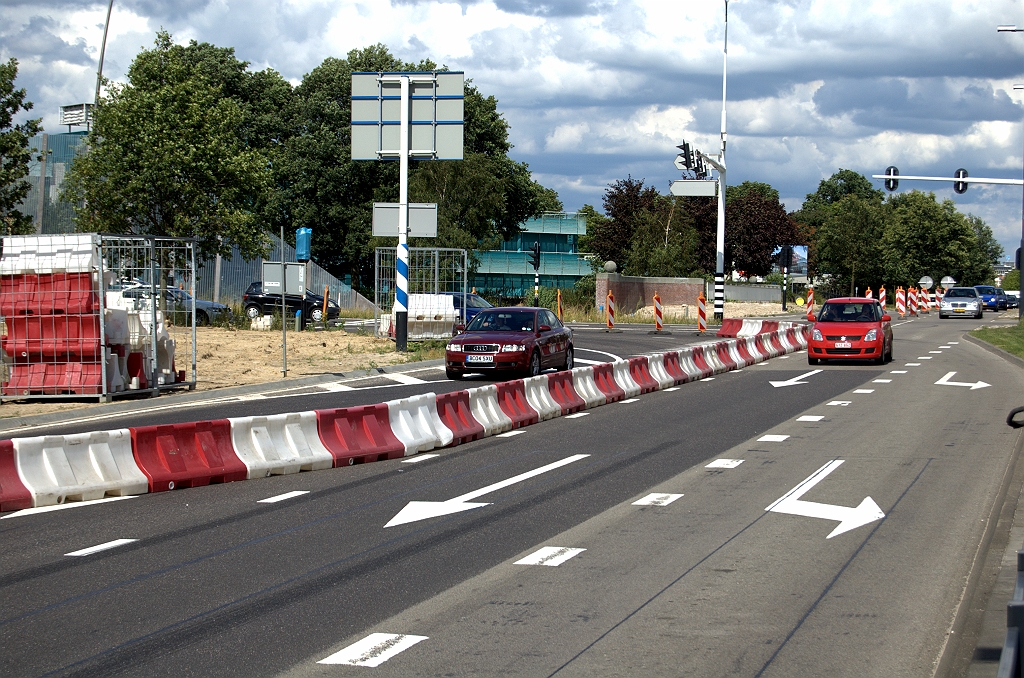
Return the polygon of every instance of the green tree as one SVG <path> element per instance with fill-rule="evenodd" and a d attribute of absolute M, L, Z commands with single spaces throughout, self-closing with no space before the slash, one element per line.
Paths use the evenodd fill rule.
<path fill-rule="evenodd" d="M 771 272 L 774 262 L 773 251 L 781 245 L 800 244 L 796 225 L 779 201 L 778 192 L 766 184 L 757 184 L 746 182 L 736 188 L 748 187 L 746 191 L 738 192 L 726 208 L 726 268 L 738 270 L 749 276 L 765 276 Z"/>
<path fill-rule="evenodd" d="M 32 233 L 34 229 L 30 217 L 23 214 L 18 208 L 29 192 L 31 185 L 25 178 L 29 173 L 30 152 L 29 139 L 42 130 L 39 118 L 15 125 L 14 120 L 19 112 L 33 109 L 33 103 L 26 100 L 27 93 L 25 89 L 15 89 L 14 84 L 18 71 L 18 61 L 12 58 L 5 63 L 0 63 L 0 229 L 7 235 Z"/>
<path fill-rule="evenodd" d="M 1005 274 L 1002 285 L 1004 290 L 1020 290 L 1020 271 L 1017 269 L 1012 269 Z"/>
<path fill-rule="evenodd" d="M 849 293 L 853 294 L 860 280 L 874 285 L 878 279 L 880 267 L 878 242 L 882 234 L 882 220 L 879 207 L 871 201 L 852 193 L 820 209 L 821 222 L 817 230 L 817 241 L 818 271 L 830 275 L 840 284 L 849 283 Z"/>
<path fill-rule="evenodd" d="M 238 102 L 223 94 L 223 85 L 213 83 L 184 47 L 174 45 L 168 32 L 159 32 L 153 49 L 139 53 L 128 71 L 128 84 L 112 87 L 109 96 L 95 112 L 93 129 L 88 136 L 88 151 L 74 163 L 68 180 L 67 197 L 82 206 L 76 211 L 79 230 L 197 238 L 201 255 L 228 254 L 235 243 L 247 258 L 263 253 L 266 239 L 257 213 L 261 195 L 269 190 L 271 176 L 266 155 L 247 145 L 241 133 L 247 118 Z"/>
<path fill-rule="evenodd" d="M 587 248 L 603 261 L 615 261 L 621 271 L 625 271 L 624 266 L 633 236 L 644 214 L 656 214 L 663 208 L 667 219 L 666 201 L 654 187 L 644 185 L 644 179 L 633 180 L 630 175 L 624 180 L 617 180 L 606 189 L 603 200 L 604 211 L 608 219 L 594 222 L 593 229 L 588 219 Z"/>
<path fill-rule="evenodd" d="M 661 198 L 657 212 L 645 211 L 640 213 L 634 221 L 634 229 L 624 260 L 624 272 L 629 275 L 644 276 L 682 277 L 690 274 L 697 268 L 695 255 L 696 245 L 696 233 L 686 213 L 675 205 L 680 199 Z M 672 205 L 665 216 L 664 203 L 671 200 Z"/>
<path fill-rule="evenodd" d="M 997 242 L 991 229 L 981 218 L 974 215 L 968 214 L 966 220 L 974 234 L 975 245 L 971 250 L 965 268 L 968 272 L 966 277 L 983 282 L 993 282 L 995 275 L 995 265 L 999 263 L 1004 253 L 1003 247 Z"/>

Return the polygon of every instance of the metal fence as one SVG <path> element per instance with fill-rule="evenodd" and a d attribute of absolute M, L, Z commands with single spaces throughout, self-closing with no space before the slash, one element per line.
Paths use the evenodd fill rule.
<path fill-rule="evenodd" d="M 61 200 L 61 194 L 67 173 L 78 152 L 84 148 L 85 132 L 53 134 L 39 134 L 29 140 L 31 155 L 27 180 L 30 185 L 29 193 L 17 209 L 31 218 L 38 234 L 74 233 L 76 229 L 74 219 L 74 204 Z"/>
<path fill-rule="evenodd" d="M 468 252 L 462 249 L 440 248 L 410 248 L 408 285 L 409 301 L 409 316 L 408 338 L 413 340 L 451 337 L 455 325 L 465 320 L 463 303 L 456 303 L 449 294 L 454 293 L 467 294 Z M 394 336 L 391 311 L 394 307 L 396 288 L 396 264 L 397 248 L 389 247 L 375 249 L 375 336 Z"/>

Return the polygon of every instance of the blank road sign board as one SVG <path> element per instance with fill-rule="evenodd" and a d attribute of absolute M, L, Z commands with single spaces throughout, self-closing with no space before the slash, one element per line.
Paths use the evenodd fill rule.
<path fill-rule="evenodd" d="M 678 180 L 671 183 L 670 193 L 675 196 L 704 197 L 712 197 L 716 196 L 717 181 L 711 180 Z"/>
<path fill-rule="evenodd" d="M 351 151 L 353 160 L 398 159 L 400 146 L 401 76 L 408 76 L 410 80 L 410 156 L 417 159 L 463 160 L 464 72 L 435 71 L 430 72 L 358 72 L 352 74 L 351 131 Z"/>
<path fill-rule="evenodd" d="M 408 237 L 424 237 L 435 238 L 437 233 L 437 205 L 433 203 L 410 203 L 408 215 Z M 397 237 L 399 233 L 399 203 L 378 203 L 374 202 L 373 206 L 372 231 L 372 236 Z"/>

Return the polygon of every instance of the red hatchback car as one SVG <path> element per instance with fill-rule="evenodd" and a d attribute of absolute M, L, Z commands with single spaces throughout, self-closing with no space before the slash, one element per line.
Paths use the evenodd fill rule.
<path fill-rule="evenodd" d="M 460 379 L 465 373 L 517 372 L 532 376 L 539 374 L 544 368 L 552 367 L 562 370 L 573 369 L 573 339 L 571 330 L 563 325 L 550 310 L 542 308 L 509 307 L 481 309 L 469 324 L 446 345 L 445 365 L 448 379 Z"/>
<path fill-rule="evenodd" d="M 893 354 L 893 335 L 890 323 L 891 318 L 876 300 L 856 297 L 829 299 L 822 307 L 816 319 L 808 345 L 808 364 L 815 365 L 821 360 L 833 359 L 852 360 L 871 360 L 879 364 L 891 361 Z"/>

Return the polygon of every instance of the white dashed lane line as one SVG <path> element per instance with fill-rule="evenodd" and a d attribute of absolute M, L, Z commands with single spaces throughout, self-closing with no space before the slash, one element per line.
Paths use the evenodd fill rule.
<path fill-rule="evenodd" d="M 904 365 L 908 367 L 911 366 L 919 366 L 922 364 L 920 363 L 909 362 Z"/>
<path fill-rule="evenodd" d="M 801 422 L 817 422 L 822 420 L 825 417 L 821 415 L 805 415 L 798 417 L 796 421 Z"/>
<path fill-rule="evenodd" d="M 410 464 L 417 463 L 441 456 L 438 454 L 422 454 L 422 453 L 408 459 L 404 459 L 401 463 Z"/>
<path fill-rule="evenodd" d="M 845 407 L 851 404 L 853 401 L 832 401 L 826 404 L 829 406 L 840 406 Z"/>
<path fill-rule="evenodd" d="M 563 419 L 574 419 L 584 417 L 589 415 L 589 412 L 580 412 L 564 416 Z"/>
<path fill-rule="evenodd" d="M 635 506 L 666 506 L 684 496 L 683 494 L 652 493 L 632 503 Z"/>
<path fill-rule="evenodd" d="M 874 392 L 874 390 L 872 389 L 856 389 L 852 392 L 855 394 L 870 394 Z"/>
<path fill-rule="evenodd" d="M 93 506 L 115 501 L 137 498 L 140 495 L 129 495 L 127 496 L 111 497 L 83 502 L 70 502 L 58 505 L 38 507 L 20 510 L 0 517 L 0 520 L 43 513 L 68 509 Z"/>
<path fill-rule="evenodd" d="M 906 374 L 909 373 L 905 370 L 892 370 L 891 373 L 894 374 Z"/>
<path fill-rule="evenodd" d="M 558 566 L 586 550 L 581 548 L 557 547 L 549 546 L 551 547 L 544 547 L 532 554 L 514 563 L 517 565 L 533 565 Z"/>
<path fill-rule="evenodd" d="M 879 383 L 884 384 L 891 383 L 892 379 L 876 379 L 872 381 L 874 382 L 872 383 Z"/>
<path fill-rule="evenodd" d="M 90 547 L 76 551 L 64 554 L 66 556 L 79 557 L 91 555 L 100 552 L 115 548 L 138 541 L 137 539 L 117 539 L 112 541 Z"/>
<path fill-rule="evenodd" d="M 775 434 L 767 434 L 759 438 L 756 442 L 780 442 L 784 441 L 790 437 L 789 435 Z"/>
<path fill-rule="evenodd" d="M 705 466 L 705 468 L 725 468 L 730 469 L 738 467 L 745 460 L 737 459 L 717 459 Z"/>
<path fill-rule="evenodd" d="M 339 664 L 357 666 L 376 667 L 398 654 L 418 643 L 429 638 L 424 636 L 397 634 L 374 633 L 361 640 L 317 662 L 319 664 Z"/>
<path fill-rule="evenodd" d="M 309 491 L 301 490 L 297 490 L 259 500 L 257 503 L 275 503 L 304 495 L 309 493 Z"/>
<path fill-rule="evenodd" d="M 504 433 L 499 434 L 495 437 L 502 437 L 506 438 L 511 437 L 525 433 L 525 431 L 521 429 L 515 430 Z"/>

